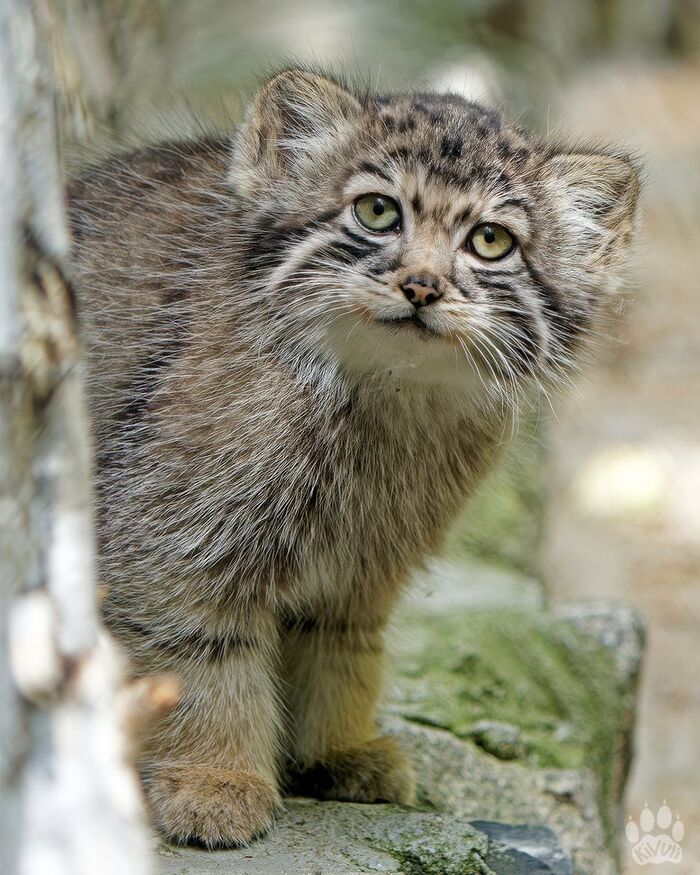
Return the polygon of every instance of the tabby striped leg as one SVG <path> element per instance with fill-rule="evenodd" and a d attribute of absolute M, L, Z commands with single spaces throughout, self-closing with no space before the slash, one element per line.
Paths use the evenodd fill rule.
<path fill-rule="evenodd" d="M 276 689 L 277 647 L 268 623 L 256 625 L 253 620 L 244 635 L 233 638 L 202 638 L 199 649 L 190 635 L 188 647 L 167 666 L 179 674 L 184 692 L 180 706 L 160 723 L 147 741 L 140 765 L 145 788 L 157 827 L 172 841 L 205 845 L 210 848 L 243 845 L 267 830 L 281 801 L 277 785 L 280 715 Z"/>
<path fill-rule="evenodd" d="M 375 716 L 377 702 L 381 689 L 383 658 L 382 627 L 336 624 L 328 626 L 306 620 L 288 628 L 283 647 L 293 759 L 289 784 L 294 792 L 322 798 L 369 802 L 376 801 L 394 801 L 409 803 L 414 799 L 414 773 L 394 739 L 378 737 Z"/>

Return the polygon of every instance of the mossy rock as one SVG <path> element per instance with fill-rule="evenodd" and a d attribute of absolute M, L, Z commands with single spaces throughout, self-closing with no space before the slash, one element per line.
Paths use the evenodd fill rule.
<path fill-rule="evenodd" d="M 622 708 L 612 654 L 572 626 L 551 615 L 528 612 L 477 613 L 464 616 L 420 617 L 407 630 L 407 645 L 400 657 L 402 711 L 408 718 L 444 728 L 465 739 L 479 734 L 477 724 L 487 720 L 519 728 L 524 757 L 539 767 L 579 768 L 586 765 L 598 766 L 590 757 L 604 758 L 604 751 L 611 747 Z"/>
<path fill-rule="evenodd" d="M 513 611 L 507 610 L 433 613 L 413 610 L 404 615 L 395 656 L 398 674 L 394 711 L 414 724 L 442 728 L 494 758 L 519 763 L 531 771 L 562 770 L 571 773 L 591 773 L 606 844 L 614 851 L 618 835 L 619 801 L 629 765 L 629 743 L 636 689 L 636 676 L 642 645 L 641 624 L 630 609 L 589 606 L 567 614 L 535 610 Z M 626 646 L 630 653 L 623 665 L 620 656 Z M 621 631 L 616 639 L 610 630 L 619 627 Z"/>

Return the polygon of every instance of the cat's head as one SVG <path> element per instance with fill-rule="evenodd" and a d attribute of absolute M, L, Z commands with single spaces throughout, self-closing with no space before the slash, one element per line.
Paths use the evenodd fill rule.
<path fill-rule="evenodd" d="M 353 92 L 334 80 L 295 68 L 273 77 L 260 89 L 235 144 L 231 179 L 246 207 L 245 242 L 255 290 L 268 312 L 270 334 L 301 358 L 322 348 L 362 374 L 392 371 L 418 381 L 467 387 L 486 386 L 493 397 L 508 397 L 528 385 L 565 375 L 587 340 L 602 298 L 617 286 L 634 227 L 639 188 L 638 174 L 630 159 L 617 153 L 545 142 L 509 123 L 497 112 L 448 94 L 379 95 Z"/>

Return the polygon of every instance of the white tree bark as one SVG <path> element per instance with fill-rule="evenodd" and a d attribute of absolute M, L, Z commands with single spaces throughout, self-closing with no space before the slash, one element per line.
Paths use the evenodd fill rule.
<path fill-rule="evenodd" d="M 110 640 L 99 629 L 96 601 L 89 441 L 72 298 L 63 271 L 68 242 L 63 205 L 63 187 L 57 158 L 56 79 L 50 67 L 46 29 L 51 23 L 47 1 L 5 0 L 0 5 L 0 608 L 0 709 L 1 869 L 4 875 L 145 875 L 151 870 L 148 838 L 136 776 L 129 764 L 120 660 Z"/>

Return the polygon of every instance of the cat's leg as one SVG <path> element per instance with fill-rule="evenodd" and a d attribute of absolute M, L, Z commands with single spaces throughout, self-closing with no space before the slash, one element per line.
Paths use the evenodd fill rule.
<path fill-rule="evenodd" d="M 283 662 L 293 761 L 290 767 L 290 789 L 294 792 L 323 798 L 366 802 L 393 801 L 410 804 L 414 797 L 414 771 L 394 738 L 378 736 L 375 714 L 382 683 L 383 665 L 383 621 L 369 624 L 344 622 L 326 623 L 305 618 L 288 624 L 283 645 Z"/>
<path fill-rule="evenodd" d="M 278 776 L 280 710 L 277 698 L 278 642 L 277 630 L 271 620 L 258 618 L 247 623 L 237 634 L 219 637 L 188 634 L 173 642 L 167 657 L 168 669 L 178 672 L 184 692 L 179 706 L 161 722 L 146 741 L 140 763 L 144 786 L 156 825 L 171 841 L 200 844 L 210 848 L 243 845 L 267 830 L 280 803 Z"/>

